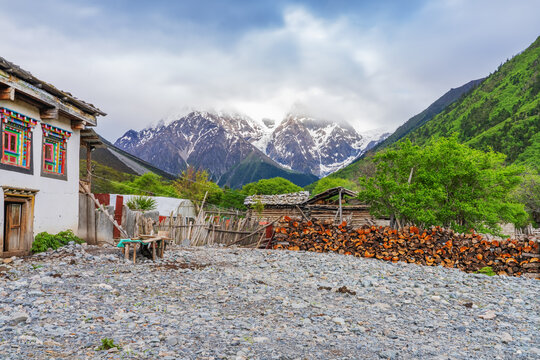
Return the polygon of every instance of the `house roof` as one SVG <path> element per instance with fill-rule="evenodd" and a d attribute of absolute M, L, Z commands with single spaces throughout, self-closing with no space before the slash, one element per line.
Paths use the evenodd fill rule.
<path fill-rule="evenodd" d="M 93 105 L 77 98 L 68 92 L 60 90 L 51 84 L 37 78 L 27 71 L 1 57 L 0 58 L 0 82 L 4 87 L 13 88 L 17 93 L 30 98 L 35 101 L 45 106 L 56 109 L 73 118 L 84 120 L 89 123 L 88 125 L 96 125 L 95 116 L 105 116 L 105 113 Z"/>
<path fill-rule="evenodd" d="M 352 197 L 357 197 L 358 193 L 343 187 L 336 187 L 327 190 L 314 196 L 310 199 L 306 201 L 306 204 L 312 204 L 317 202 L 318 201 L 328 199 L 339 194 L 341 190 L 341 194 L 344 195 Z"/>
<path fill-rule="evenodd" d="M 247 205 L 251 205 L 255 204 L 259 201 L 264 205 L 290 206 L 300 205 L 306 202 L 309 198 L 309 191 L 302 191 L 300 192 L 292 193 L 276 195 L 254 195 L 246 197 L 244 204 Z"/>
<path fill-rule="evenodd" d="M 85 146 L 89 146 L 95 148 L 101 147 L 102 148 L 106 147 L 106 146 L 103 142 L 100 137 L 95 131 L 94 129 L 89 128 L 87 129 L 83 129 L 80 133 L 80 137 L 81 145 Z"/>

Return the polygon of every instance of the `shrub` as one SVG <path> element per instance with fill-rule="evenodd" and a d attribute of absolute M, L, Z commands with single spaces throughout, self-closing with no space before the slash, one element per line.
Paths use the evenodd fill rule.
<path fill-rule="evenodd" d="M 264 205 L 260 199 L 257 199 L 255 203 L 252 205 L 252 209 L 256 212 L 259 217 L 261 217 L 264 210 Z"/>
<path fill-rule="evenodd" d="M 101 345 L 96 349 L 97 351 L 108 350 L 112 348 L 116 348 L 120 350 L 121 348 L 119 345 L 115 344 L 114 345 L 114 340 L 109 338 L 104 338 L 102 339 L 101 340 Z"/>
<path fill-rule="evenodd" d="M 144 196 L 138 196 L 131 198 L 126 204 L 131 210 L 135 210 L 148 211 L 155 210 L 157 206 L 156 200 L 150 197 Z"/>
<path fill-rule="evenodd" d="M 50 248 L 54 250 L 66 245 L 72 241 L 79 244 L 83 243 L 84 241 L 75 235 L 72 230 L 66 230 L 54 235 L 46 232 L 42 232 L 36 235 L 33 242 L 31 250 L 33 253 L 37 253 L 46 251 Z"/>
<path fill-rule="evenodd" d="M 476 272 L 476 273 L 483 274 L 489 276 L 495 276 L 496 274 L 493 270 L 493 268 L 489 266 L 481 268 L 477 271 Z"/>

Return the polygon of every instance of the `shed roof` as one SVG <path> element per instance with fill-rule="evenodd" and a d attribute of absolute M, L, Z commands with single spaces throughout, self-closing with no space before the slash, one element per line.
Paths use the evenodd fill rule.
<path fill-rule="evenodd" d="M 264 205 L 289 206 L 300 205 L 306 202 L 309 198 L 309 191 L 302 191 L 300 192 L 292 193 L 276 195 L 254 195 L 246 197 L 244 204 L 247 205 L 251 205 L 256 204 L 258 200 Z"/>
<path fill-rule="evenodd" d="M 336 187 L 327 190 L 314 196 L 310 199 L 306 201 L 306 204 L 312 204 L 317 202 L 318 201 L 328 199 L 339 194 L 341 190 L 342 195 L 344 195 L 352 197 L 357 197 L 358 193 L 343 187 Z"/>

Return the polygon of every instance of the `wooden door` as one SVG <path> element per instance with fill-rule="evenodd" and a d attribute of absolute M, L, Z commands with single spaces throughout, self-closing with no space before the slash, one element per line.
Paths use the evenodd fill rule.
<path fill-rule="evenodd" d="M 3 252 L 8 254 L 11 253 L 18 253 L 25 250 L 24 237 L 24 203 L 20 202 L 5 202 L 4 241 L 3 248 Z"/>

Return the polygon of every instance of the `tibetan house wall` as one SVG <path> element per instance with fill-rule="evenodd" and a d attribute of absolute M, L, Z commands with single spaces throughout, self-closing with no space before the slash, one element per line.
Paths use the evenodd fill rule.
<path fill-rule="evenodd" d="M 51 233 L 56 233 L 63 230 L 72 229 L 76 234 L 78 226 L 78 197 L 80 131 L 71 129 L 71 121 L 61 115 L 58 120 L 41 121 L 39 109 L 27 103 L 16 99 L 16 101 L 0 100 L 0 107 L 4 107 L 39 121 L 32 131 L 32 162 L 33 174 L 23 173 L 15 171 L 0 169 L 0 186 L 6 186 L 39 190 L 35 196 L 33 227 L 34 236 L 38 233 L 44 231 Z M 66 179 L 53 178 L 42 176 L 42 160 L 43 136 L 41 124 L 46 124 L 72 132 L 66 143 Z M 0 209 L 4 209 L 4 194 L 0 187 Z M 0 218 L 0 229 L 4 228 L 4 217 L 3 214 Z M 1 238 L 4 231 L 0 231 Z"/>

